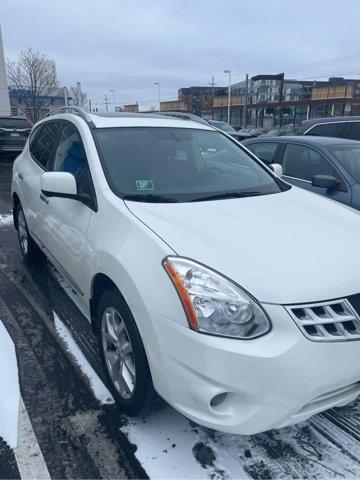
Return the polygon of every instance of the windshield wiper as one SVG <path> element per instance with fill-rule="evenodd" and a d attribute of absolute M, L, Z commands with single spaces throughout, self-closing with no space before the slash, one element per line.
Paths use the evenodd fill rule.
<path fill-rule="evenodd" d="M 128 200 L 141 202 L 160 203 L 176 203 L 180 201 L 175 198 L 156 194 L 129 194 L 123 196 L 123 200 Z"/>
<path fill-rule="evenodd" d="M 233 198 L 242 198 L 247 197 L 258 196 L 263 195 L 263 193 L 254 191 L 250 191 L 248 192 L 229 192 L 221 194 L 215 194 L 207 196 L 195 198 L 196 199 L 189 200 L 192 202 L 196 202 L 212 200 L 230 199 Z"/>

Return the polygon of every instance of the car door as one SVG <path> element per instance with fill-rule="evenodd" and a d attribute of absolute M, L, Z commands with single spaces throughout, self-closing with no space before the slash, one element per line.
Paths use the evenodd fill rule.
<path fill-rule="evenodd" d="M 285 180 L 292 184 L 322 195 L 348 205 L 351 203 L 351 192 L 345 180 L 326 155 L 321 151 L 314 147 L 306 145 L 293 143 L 287 143 L 283 152 L 281 162 L 283 169 L 283 175 Z M 331 189 L 323 188 L 312 185 L 312 180 L 315 175 L 328 175 L 333 176 L 341 182 L 338 189 Z"/>
<path fill-rule="evenodd" d="M 83 270 L 84 252 L 88 227 L 91 215 L 96 208 L 96 199 L 84 146 L 80 133 L 74 124 L 68 121 L 62 121 L 54 153 L 53 160 L 50 170 L 60 172 L 69 172 L 75 176 L 78 191 L 84 200 L 56 197 L 47 198 L 46 211 L 44 222 L 45 226 L 44 244 L 48 255 L 55 265 L 66 277 L 78 294 L 82 295 Z"/>
<path fill-rule="evenodd" d="M 45 200 L 40 188 L 41 176 L 48 168 L 51 158 L 54 144 L 58 131 L 58 122 L 54 121 L 50 121 L 39 125 L 34 129 L 29 140 L 29 148 L 24 150 L 21 160 L 17 166 L 18 181 L 20 198 L 30 232 L 35 241 L 41 243 L 43 235 L 42 231 L 44 214 Z"/>

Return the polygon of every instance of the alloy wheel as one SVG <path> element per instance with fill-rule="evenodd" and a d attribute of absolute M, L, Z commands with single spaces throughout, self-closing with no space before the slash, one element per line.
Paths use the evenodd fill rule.
<path fill-rule="evenodd" d="M 136 382 L 136 376 L 135 363 L 132 345 L 124 322 L 118 311 L 113 307 L 108 307 L 104 312 L 102 318 L 101 332 L 102 340 L 102 345 L 106 364 L 110 378 L 116 389 L 121 397 L 127 400 L 131 398 L 134 393 Z"/>
<path fill-rule="evenodd" d="M 23 211 L 21 210 L 20 209 L 18 216 L 18 231 L 20 247 L 22 251 L 22 252 L 26 257 L 28 250 L 28 234 L 27 227 Z"/>

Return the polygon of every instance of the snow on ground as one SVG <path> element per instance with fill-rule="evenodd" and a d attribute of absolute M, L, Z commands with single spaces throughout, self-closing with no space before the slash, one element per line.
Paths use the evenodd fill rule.
<path fill-rule="evenodd" d="M 11 448 L 15 448 L 17 444 L 18 422 L 20 397 L 20 393 L 18 377 L 17 359 L 14 345 L 12 340 L 1 320 L 0 321 L 0 435 L 8 444 Z"/>
<path fill-rule="evenodd" d="M 216 478 L 229 479 L 239 479 L 248 478 L 238 461 L 224 449 L 218 447 L 202 429 L 196 426 L 191 426 L 190 422 L 182 415 L 170 407 L 166 407 L 145 419 L 131 419 L 128 425 L 122 429 L 128 435 L 129 441 L 137 446 L 135 454 L 150 478 L 165 479 L 177 479 L 181 478 L 198 479 Z"/>
<path fill-rule="evenodd" d="M 105 404 L 114 403 L 114 401 L 111 394 L 89 363 L 75 341 L 70 332 L 55 312 L 53 312 L 55 327 L 58 334 L 62 339 L 66 345 L 68 350 L 72 355 L 74 357 L 82 372 L 88 379 L 95 397 L 101 404 Z"/>
<path fill-rule="evenodd" d="M 0 228 L 4 227 L 8 227 L 12 225 L 13 223 L 13 217 L 11 213 L 9 214 L 4 214 L 0 213 Z"/>

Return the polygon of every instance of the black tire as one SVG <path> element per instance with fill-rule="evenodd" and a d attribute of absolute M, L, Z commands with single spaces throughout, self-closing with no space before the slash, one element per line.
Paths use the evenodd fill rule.
<path fill-rule="evenodd" d="M 144 416 L 158 409 L 161 401 L 154 388 L 148 363 L 145 351 L 140 334 L 132 314 L 129 308 L 120 293 L 116 289 L 105 291 L 99 302 L 96 319 L 96 328 L 101 360 L 108 386 L 119 408 L 126 413 L 132 416 Z M 129 398 L 123 398 L 111 377 L 105 356 L 105 352 L 103 342 L 104 331 L 103 316 L 112 309 L 115 309 L 116 313 L 120 315 L 120 320 L 125 324 L 126 338 L 132 346 L 132 350 L 131 354 L 135 368 L 135 374 L 134 389 Z"/>
<path fill-rule="evenodd" d="M 28 264 L 38 264 L 44 260 L 44 254 L 34 241 L 31 236 L 28 229 L 26 219 L 21 204 L 17 204 L 15 215 L 20 250 L 24 260 Z M 22 240 L 22 235 L 26 236 L 27 247 L 25 249 L 24 243 Z"/>

